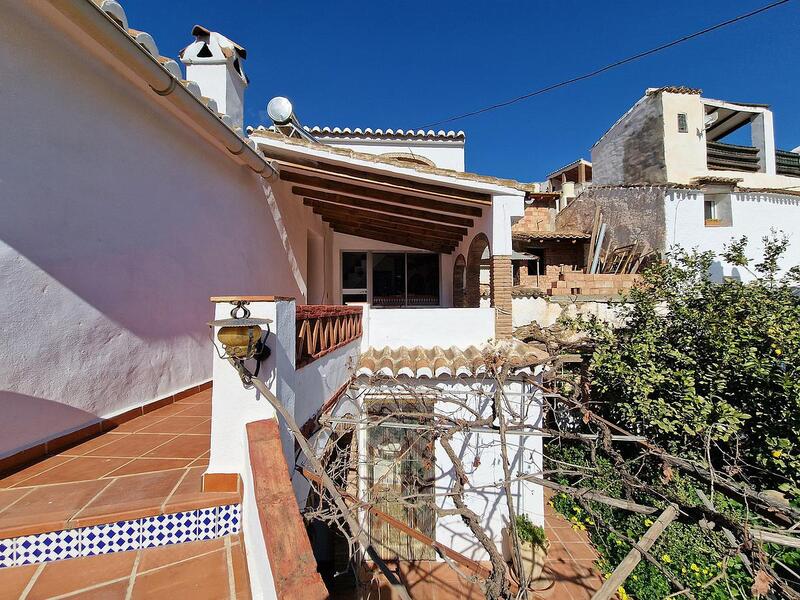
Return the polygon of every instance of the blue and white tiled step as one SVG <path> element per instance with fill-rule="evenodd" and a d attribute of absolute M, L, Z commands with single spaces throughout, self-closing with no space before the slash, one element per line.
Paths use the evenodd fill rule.
<path fill-rule="evenodd" d="M 133 520 L 44 533 L 0 540 L 0 567 L 15 566 L 155 547 L 179 543 L 212 539 L 238 533 L 240 529 L 240 504 L 232 504 L 189 511 L 145 517 Z"/>

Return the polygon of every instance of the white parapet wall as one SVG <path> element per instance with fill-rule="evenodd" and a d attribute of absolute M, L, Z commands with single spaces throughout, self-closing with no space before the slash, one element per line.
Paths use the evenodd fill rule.
<path fill-rule="evenodd" d="M 296 330 L 295 301 L 291 299 L 276 299 L 271 301 L 253 301 L 247 305 L 252 317 L 271 319 L 270 332 L 265 342 L 271 351 L 270 357 L 261 364 L 258 376 L 292 414 L 300 427 L 319 410 L 354 374 L 358 358 L 360 339 L 356 339 L 298 369 L 295 364 Z M 232 365 L 214 352 L 213 368 L 211 455 L 207 473 L 245 473 L 247 452 L 246 423 L 275 417 L 275 411 L 267 400 L 254 388 L 246 388 Z M 281 435 L 286 461 L 291 470 L 294 466 L 295 449 L 293 437 L 282 423 Z M 229 318 L 233 306 L 226 302 L 215 303 L 215 319 Z M 307 493 L 307 482 L 300 476 L 292 479 L 299 500 Z M 252 371 L 256 368 L 255 361 L 247 361 L 247 368 Z M 221 345 L 217 342 L 217 352 L 222 351 Z"/>
<path fill-rule="evenodd" d="M 369 347 L 378 348 L 388 347 L 395 348 L 403 346 L 429 348 L 437 346 L 446 348 L 453 346 L 460 348 L 481 345 L 494 337 L 495 313 L 494 308 L 461 308 L 393 309 L 371 308 L 365 304 L 363 320 L 364 330 L 361 346 L 362 350 Z"/>

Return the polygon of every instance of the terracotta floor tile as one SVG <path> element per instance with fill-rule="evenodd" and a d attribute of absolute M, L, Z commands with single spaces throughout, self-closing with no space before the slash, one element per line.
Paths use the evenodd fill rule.
<path fill-rule="evenodd" d="M 210 436 L 202 435 L 181 435 L 143 455 L 147 457 L 182 458 L 194 459 L 199 457 L 207 451 L 210 447 Z"/>
<path fill-rule="evenodd" d="M 247 568 L 246 558 L 243 545 L 241 543 L 237 543 L 231 547 L 231 554 L 234 577 L 236 596 L 237 600 L 241 599 L 243 600 L 251 598 L 249 575 Z"/>
<path fill-rule="evenodd" d="M 27 565 L 19 567 L 0 568 L 0 594 L 4 598 L 12 599 L 19 598 L 21 593 L 25 588 L 39 565 Z"/>
<path fill-rule="evenodd" d="M 111 431 L 114 433 L 131 433 L 136 432 L 161 421 L 169 417 L 169 415 L 160 415 L 157 410 L 154 412 L 135 418 L 120 424 Z"/>
<path fill-rule="evenodd" d="M 22 470 L 12 474 L 0 480 L 0 488 L 7 488 L 20 485 L 27 479 L 45 471 L 55 468 L 59 465 L 71 460 L 71 457 L 56 455 L 45 459 Z"/>
<path fill-rule="evenodd" d="M 176 436 L 169 434 L 155 434 L 133 433 L 113 442 L 91 451 L 87 454 L 91 456 L 130 457 L 132 458 L 143 456 L 157 447 L 168 442 Z"/>
<path fill-rule="evenodd" d="M 127 589 L 129 584 L 129 579 L 121 581 L 73 594 L 67 597 L 70 600 L 123 600 L 126 596 Z"/>
<path fill-rule="evenodd" d="M 24 496 L 32 490 L 29 489 L 5 489 L 0 491 L 0 513 L 13 504 L 18 501 Z"/>
<path fill-rule="evenodd" d="M 63 527 L 68 520 L 110 483 L 106 480 L 97 480 L 33 488 L 30 493 L 0 514 L 0 538 L 9 537 L 8 532 L 14 531 L 14 535 L 24 535 L 35 532 L 49 531 Z"/>
<path fill-rule="evenodd" d="M 71 448 L 61 452 L 59 456 L 76 456 L 85 455 L 100 448 L 119 441 L 129 434 L 112 431 L 101 435 Z"/>
<path fill-rule="evenodd" d="M 117 520 L 128 518 L 146 511 L 156 514 L 175 486 L 183 475 L 182 469 L 117 478 L 95 499 L 78 514 L 73 517 L 74 526 L 81 526 L 89 522 L 95 522 L 101 516 Z"/>
<path fill-rule="evenodd" d="M 130 575 L 136 555 L 136 551 L 130 551 L 91 557 L 49 562 L 37 579 L 28 597 L 29 600 L 37 600 L 77 591 L 93 585 L 122 578 Z"/>
<path fill-rule="evenodd" d="M 146 414 L 145 416 L 153 415 L 162 417 L 182 415 L 187 410 L 195 405 L 180 403 L 173 403 Z M 190 415 L 194 417 L 198 415 Z"/>
<path fill-rule="evenodd" d="M 224 549 L 225 538 L 219 538 L 211 540 L 170 545 L 162 547 L 146 549 L 142 552 L 137 572 L 140 574 L 150 570 L 162 567 L 207 553 Z"/>
<path fill-rule="evenodd" d="M 176 416 L 169 416 L 143 428 L 140 432 L 147 433 L 171 433 L 178 434 L 185 433 L 192 428 L 209 420 L 208 417 L 200 416 L 184 416 L 178 415 Z"/>
<path fill-rule="evenodd" d="M 211 400 L 211 389 L 207 390 L 204 390 L 182 399 L 177 402 L 179 404 L 210 404 Z"/>
<path fill-rule="evenodd" d="M 21 482 L 17 487 L 24 487 L 65 483 L 70 482 L 96 480 L 117 469 L 129 462 L 130 458 L 113 458 L 86 456 L 79 456 L 54 468 Z"/>
<path fill-rule="evenodd" d="M 200 416 L 211 417 L 211 404 L 202 404 L 188 405 L 178 404 L 177 406 L 182 406 L 186 409 L 179 413 L 182 416 Z"/>
<path fill-rule="evenodd" d="M 137 576 L 134 584 L 132 598 L 136 599 L 168 598 L 172 600 L 217 600 L 229 598 L 229 589 L 226 554 L 222 549 L 211 554 Z"/>
<path fill-rule="evenodd" d="M 182 469 L 188 467 L 193 461 L 189 459 L 173 459 L 151 458 L 136 458 L 116 470 L 109 473 L 108 476 L 113 477 L 163 471 L 177 469 Z"/>
<path fill-rule="evenodd" d="M 207 418 L 206 420 L 186 431 L 186 433 L 195 434 L 211 434 L 211 419 Z"/>

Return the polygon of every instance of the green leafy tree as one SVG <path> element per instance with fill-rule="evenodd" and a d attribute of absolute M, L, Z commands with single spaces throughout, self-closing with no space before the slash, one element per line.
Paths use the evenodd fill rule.
<path fill-rule="evenodd" d="M 749 480 L 762 489 L 779 489 L 795 500 L 800 494 L 800 298 L 797 287 L 800 271 L 797 266 L 780 276 L 778 265 L 787 248 L 787 239 L 774 235 L 764 239 L 764 259 L 753 266 L 746 256 L 747 238 L 734 241 L 723 254 L 723 258 L 753 276 L 748 282 L 730 278 L 715 283 L 710 275 L 714 254 L 674 250 L 664 262 L 652 265 L 641 284 L 630 293 L 624 314 L 625 325 L 615 330 L 594 320 L 587 326 L 596 344 L 589 368 L 592 396 L 602 414 L 626 428 L 646 436 L 676 454 L 701 460 L 732 475 L 746 471 Z"/>

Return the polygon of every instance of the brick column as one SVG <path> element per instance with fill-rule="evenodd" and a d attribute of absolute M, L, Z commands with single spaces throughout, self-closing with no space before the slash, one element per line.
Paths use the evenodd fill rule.
<path fill-rule="evenodd" d="M 507 339 L 512 337 L 513 330 L 512 319 L 512 270 L 511 255 L 492 255 L 491 260 L 490 294 L 491 304 L 496 310 L 495 323 L 495 338 L 500 339 Z"/>

